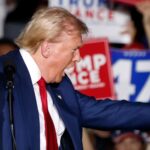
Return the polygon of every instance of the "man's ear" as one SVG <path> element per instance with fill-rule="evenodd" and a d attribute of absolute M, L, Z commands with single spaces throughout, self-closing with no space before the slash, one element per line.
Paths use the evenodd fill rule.
<path fill-rule="evenodd" d="M 47 58 L 49 56 L 50 52 L 51 48 L 50 50 L 50 45 L 47 41 L 43 41 L 41 44 L 41 53 L 43 57 Z"/>

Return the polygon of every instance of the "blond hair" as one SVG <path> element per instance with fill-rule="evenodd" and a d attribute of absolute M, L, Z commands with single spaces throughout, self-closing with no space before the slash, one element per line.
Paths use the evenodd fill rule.
<path fill-rule="evenodd" d="M 87 26 L 83 22 L 73 15 L 70 12 L 63 8 L 57 7 L 52 7 L 48 8 L 44 8 L 40 9 L 34 14 L 29 22 L 26 26 L 22 33 L 20 34 L 16 40 L 17 45 L 20 47 L 26 48 L 33 52 L 35 52 L 39 46 L 41 42 L 45 40 L 50 41 L 56 41 L 59 36 L 61 35 L 62 31 L 63 31 L 67 32 L 71 34 L 74 31 L 76 31 L 80 33 L 81 34 L 85 34 L 89 31 L 88 30 Z"/>

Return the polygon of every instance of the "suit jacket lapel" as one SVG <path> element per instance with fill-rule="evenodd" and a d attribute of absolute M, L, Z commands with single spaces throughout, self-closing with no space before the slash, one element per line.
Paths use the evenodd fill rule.
<path fill-rule="evenodd" d="M 29 136 L 24 138 L 29 138 L 28 142 L 29 141 L 31 149 L 34 149 L 39 150 L 40 148 L 40 141 L 39 124 L 38 111 L 35 96 L 34 92 L 33 87 L 30 76 L 26 67 L 19 52 L 17 54 L 17 59 L 15 60 L 19 60 L 16 63 L 17 69 L 16 67 L 15 85 L 14 92 L 16 96 L 14 97 L 18 97 L 18 99 L 20 106 L 20 110 L 22 111 L 22 115 L 25 127 L 25 129 L 28 135 Z"/>

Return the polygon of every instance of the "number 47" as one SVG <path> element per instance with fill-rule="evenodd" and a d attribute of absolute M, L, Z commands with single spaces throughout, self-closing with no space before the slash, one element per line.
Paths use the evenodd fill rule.
<path fill-rule="evenodd" d="M 116 92 L 118 100 L 119 99 L 124 99 L 129 100 L 130 98 L 130 96 L 134 95 L 136 92 L 136 85 L 131 83 L 132 76 L 132 72 L 133 66 L 132 68 L 133 62 L 131 60 L 127 59 L 125 60 L 119 60 L 114 64 L 113 65 L 113 69 L 114 79 L 118 80 L 117 81 L 115 85 Z M 137 62 L 136 60 L 135 69 L 136 73 L 148 73 L 148 76 L 145 82 L 144 84 L 143 82 L 143 86 L 135 99 L 135 101 L 149 102 L 150 100 L 150 65 L 150 60 L 138 60 Z"/>

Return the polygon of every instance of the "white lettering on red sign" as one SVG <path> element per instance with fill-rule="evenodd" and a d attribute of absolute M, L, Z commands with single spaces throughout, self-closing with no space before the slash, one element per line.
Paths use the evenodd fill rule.
<path fill-rule="evenodd" d="M 70 72 L 69 71 L 69 76 L 73 84 L 79 89 L 84 89 L 88 86 L 92 88 L 99 87 L 101 87 L 105 85 L 101 80 L 100 73 L 101 67 L 106 64 L 106 58 L 104 54 L 96 54 L 92 55 L 87 55 L 84 57 L 83 57 L 81 61 L 75 65 L 75 69 Z"/>

